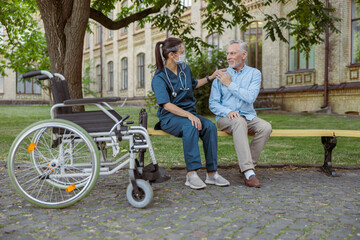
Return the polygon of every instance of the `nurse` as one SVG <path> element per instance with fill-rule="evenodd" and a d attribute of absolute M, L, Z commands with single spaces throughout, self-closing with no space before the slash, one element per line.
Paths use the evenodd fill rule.
<path fill-rule="evenodd" d="M 206 187 L 206 183 L 218 186 L 227 186 L 231 184 L 217 172 L 217 129 L 214 123 L 207 119 L 197 114 L 195 106 L 196 100 L 193 95 L 193 91 L 198 88 L 215 79 L 215 73 L 200 80 L 195 80 L 188 65 L 185 64 L 185 50 L 184 45 L 180 39 L 174 38 L 168 38 L 164 41 L 157 42 L 155 49 L 156 65 L 157 69 L 152 80 L 152 89 L 156 96 L 159 107 L 157 114 L 160 121 L 156 124 L 155 129 L 160 129 L 177 137 L 182 137 L 184 155 L 187 171 L 186 180 L 185 185 L 195 189 L 201 189 Z M 202 139 L 206 162 L 206 167 L 207 171 L 205 183 L 201 180 L 196 171 L 202 167 L 198 142 L 199 137 Z"/>

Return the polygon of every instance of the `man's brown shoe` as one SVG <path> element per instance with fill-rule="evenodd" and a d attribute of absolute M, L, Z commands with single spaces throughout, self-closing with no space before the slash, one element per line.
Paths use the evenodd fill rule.
<path fill-rule="evenodd" d="M 248 178 L 250 179 L 246 179 L 246 178 L 244 175 L 243 177 L 245 184 L 250 187 L 254 187 L 259 188 L 261 187 L 261 183 L 260 182 L 256 176 L 257 175 L 253 175 Z"/>

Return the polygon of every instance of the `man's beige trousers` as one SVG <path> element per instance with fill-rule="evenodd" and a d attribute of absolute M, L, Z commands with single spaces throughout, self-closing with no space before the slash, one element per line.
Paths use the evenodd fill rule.
<path fill-rule="evenodd" d="M 257 117 L 250 121 L 246 120 L 246 118 L 242 116 L 239 117 L 231 120 L 227 118 L 220 118 L 217 123 L 219 129 L 233 135 L 234 144 L 241 172 L 251 169 L 255 169 L 255 167 L 260 157 L 261 152 L 269 138 L 272 131 L 271 123 Z M 248 134 L 255 134 L 249 146 Z"/>

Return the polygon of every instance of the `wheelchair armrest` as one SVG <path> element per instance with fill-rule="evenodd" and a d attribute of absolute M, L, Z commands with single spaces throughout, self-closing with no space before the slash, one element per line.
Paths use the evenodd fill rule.
<path fill-rule="evenodd" d="M 63 101 L 64 105 L 74 105 L 89 104 L 105 102 L 116 102 L 121 100 L 121 98 L 117 97 L 105 97 L 103 98 L 94 98 L 76 99 L 71 99 Z"/>

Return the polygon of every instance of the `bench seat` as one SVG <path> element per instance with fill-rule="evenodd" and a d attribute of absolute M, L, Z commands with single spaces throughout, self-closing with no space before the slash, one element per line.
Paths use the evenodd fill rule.
<path fill-rule="evenodd" d="M 273 129 L 271 135 L 271 137 L 309 137 L 317 136 L 324 137 L 360 137 L 360 131 L 352 130 L 339 130 L 319 129 Z M 151 135 L 171 135 L 161 130 L 155 130 L 152 128 L 148 128 L 148 133 Z M 233 136 L 223 131 L 218 131 L 218 136 Z"/>
<path fill-rule="evenodd" d="M 360 137 L 360 131 L 356 130 L 341 130 L 319 129 L 273 129 L 270 137 L 321 137 L 321 141 L 323 145 L 325 153 L 324 165 L 322 166 L 322 170 L 331 176 L 335 176 L 336 174 L 335 170 L 332 169 L 332 163 L 331 161 L 332 151 L 335 147 L 337 143 L 337 137 Z M 155 130 L 152 128 L 147 128 L 149 135 L 171 135 L 161 130 Z M 233 136 L 223 131 L 218 131 L 218 136 L 222 137 L 225 136 Z"/>

